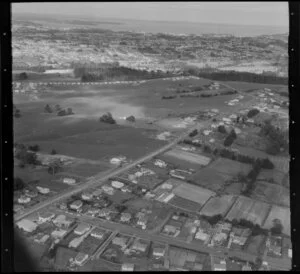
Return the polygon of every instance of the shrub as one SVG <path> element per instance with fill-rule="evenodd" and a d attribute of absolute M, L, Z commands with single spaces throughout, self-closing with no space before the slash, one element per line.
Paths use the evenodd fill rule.
<path fill-rule="evenodd" d="M 40 150 L 39 146 L 37 145 L 32 145 L 34 146 L 30 146 L 27 148 L 31 151 L 32 151 L 36 152 Z"/>
<path fill-rule="evenodd" d="M 219 127 L 218 125 L 218 131 L 223 134 L 226 134 L 227 133 L 226 129 L 224 125 L 220 125 Z"/>
<path fill-rule="evenodd" d="M 102 122 L 110 124 L 116 124 L 116 122 L 113 118 L 111 113 L 109 112 L 105 113 L 107 114 L 102 115 L 99 119 L 100 122 Z"/>
<path fill-rule="evenodd" d="M 249 112 L 247 113 L 247 117 L 250 118 L 251 118 L 257 115 L 260 111 L 257 109 L 256 108 L 249 110 Z"/>

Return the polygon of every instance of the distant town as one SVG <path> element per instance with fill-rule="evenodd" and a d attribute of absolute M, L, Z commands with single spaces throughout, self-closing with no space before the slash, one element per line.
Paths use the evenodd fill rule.
<path fill-rule="evenodd" d="M 180 35 L 125 32 L 96 28 L 91 22 L 69 21 L 57 25 L 41 20 L 30 20 L 13 16 L 12 29 L 13 65 L 14 166 L 14 208 L 15 230 L 21 237 L 40 271 L 211 271 L 290 270 L 292 255 L 290 219 L 289 162 L 289 102 L 287 82 L 288 60 L 287 43 L 288 35 L 283 34 L 252 37 L 238 37 L 226 35 Z"/>

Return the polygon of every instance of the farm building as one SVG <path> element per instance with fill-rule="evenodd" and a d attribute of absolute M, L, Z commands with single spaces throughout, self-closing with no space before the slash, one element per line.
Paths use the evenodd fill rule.
<path fill-rule="evenodd" d="M 37 224 L 31 221 L 32 220 L 25 219 L 23 219 L 16 224 L 18 228 L 19 228 L 27 232 L 32 232 L 37 229 Z"/>
<path fill-rule="evenodd" d="M 67 230 L 59 229 L 60 230 L 55 230 L 51 233 L 51 237 L 58 239 L 58 238 L 62 238 L 67 234 Z"/>
<path fill-rule="evenodd" d="M 76 257 L 75 258 L 74 262 L 78 265 L 81 266 L 87 261 L 89 256 L 87 255 L 89 254 L 82 253 L 78 253 Z"/>
<path fill-rule="evenodd" d="M 81 200 L 77 200 L 73 202 L 70 206 L 71 209 L 77 210 L 81 208 L 83 204 Z"/>
<path fill-rule="evenodd" d="M 74 231 L 75 234 L 80 235 L 81 235 L 85 233 L 90 230 L 91 226 L 87 224 L 83 223 L 82 223 L 78 224 L 78 225 Z"/>
<path fill-rule="evenodd" d="M 61 227 L 68 228 L 73 222 L 73 220 L 69 219 L 67 219 L 65 215 L 58 215 L 53 221 L 53 222 L 56 226 Z"/>
<path fill-rule="evenodd" d="M 103 233 L 105 232 L 97 228 L 95 229 L 91 232 L 91 236 L 97 238 L 97 239 L 101 239 L 103 238 L 105 233 Z"/>
<path fill-rule="evenodd" d="M 121 270 L 122 271 L 134 271 L 134 264 L 128 263 L 124 263 L 123 265 L 122 263 Z"/>
<path fill-rule="evenodd" d="M 38 213 L 38 219 L 39 223 L 43 223 L 49 221 L 55 217 L 55 214 L 50 212 L 41 212 L 43 213 Z"/>
<path fill-rule="evenodd" d="M 76 180 L 72 178 L 64 178 L 63 180 L 63 184 L 64 183 L 71 185 L 74 185 L 76 182 Z"/>
<path fill-rule="evenodd" d="M 158 257 L 163 257 L 165 255 L 166 249 L 162 247 L 155 247 L 153 250 L 153 256 Z"/>

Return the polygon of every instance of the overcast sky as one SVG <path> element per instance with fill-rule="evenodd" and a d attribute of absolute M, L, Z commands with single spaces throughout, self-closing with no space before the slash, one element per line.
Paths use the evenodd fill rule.
<path fill-rule="evenodd" d="M 92 16 L 100 19 L 105 18 L 139 19 L 144 20 L 173 21 L 184 21 L 208 23 L 217 23 L 247 25 L 284 26 L 288 27 L 288 2 L 108 2 L 104 3 L 88 2 L 59 2 L 55 3 L 12 3 L 12 13 L 62 14 L 67 15 L 80 15 L 84 17 Z"/>

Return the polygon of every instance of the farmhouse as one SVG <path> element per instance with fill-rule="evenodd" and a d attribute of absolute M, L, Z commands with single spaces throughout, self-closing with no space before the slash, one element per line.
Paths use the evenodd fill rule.
<path fill-rule="evenodd" d="M 75 256 L 75 261 L 74 261 L 77 265 L 81 266 L 87 261 L 89 256 L 87 255 L 89 254 L 81 253 L 82 252 L 78 253 L 76 257 Z"/>
<path fill-rule="evenodd" d="M 87 224 L 84 223 L 80 223 L 76 228 L 74 231 L 75 234 L 80 235 L 84 234 L 85 233 L 90 230 L 91 226 Z"/>
<path fill-rule="evenodd" d="M 33 222 L 27 219 L 23 219 L 16 224 L 18 228 L 19 228 L 27 232 L 32 232 L 37 228 L 37 224 L 36 224 Z"/>
<path fill-rule="evenodd" d="M 77 210 L 81 208 L 83 204 L 81 200 L 77 200 L 73 202 L 70 206 L 71 209 Z"/>

